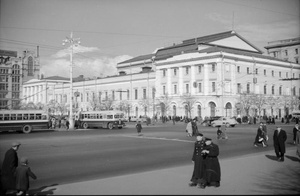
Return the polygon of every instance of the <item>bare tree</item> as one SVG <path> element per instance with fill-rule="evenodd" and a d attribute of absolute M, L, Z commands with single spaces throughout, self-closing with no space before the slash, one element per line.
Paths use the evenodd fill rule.
<path fill-rule="evenodd" d="M 190 94 L 185 94 L 181 96 L 181 101 L 182 99 L 183 103 L 185 106 L 189 115 L 188 117 L 191 118 L 192 118 L 192 117 L 191 113 L 195 104 L 197 100 L 196 98 L 189 93 Z"/>
<path fill-rule="evenodd" d="M 144 111 L 144 114 L 148 116 L 146 113 L 147 112 L 149 112 L 149 110 L 152 105 L 151 101 L 147 98 L 143 99 L 142 98 L 139 102 L 139 105 L 141 105 Z"/>
<path fill-rule="evenodd" d="M 268 100 L 266 96 L 262 94 L 256 94 L 252 95 L 253 106 L 257 108 L 258 110 L 258 114 L 261 115 L 261 113 L 262 109 L 266 107 L 268 104 Z"/>
<path fill-rule="evenodd" d="M 120 110 L 126 112 L 129 117 L 130 113 L 129 115 L 130 110 L 132 107 L 131 103 L 127 100 L 124 100 L 120 102 L 119 106 Z"/>
<path fill-rule="evenodd" d="M 254 95 L 253 93 L 242 93 L 241 92 L 240 97 L 238 101 L 240 103 L 241 107 L 241 108 L 246 114 L 246 116 L 249 116 L 249 112 L 251 107 L 252 107 L 253 103 L 253 100 L 252 99 Z"/>
<path fill-rule="evenodd" d="M 161 112 L 162 116 L 166 116 L 168 113 L 170 109 L 171 105 L 171 99 L 168 94 L 167 92 L 166 94 L 157 98 L 157 101 L 159 105 L 161 108 Z"/>
<path fill-rule="evenodd" d="M 113 106 L 115 102 L 112 97 L 111 95 L 108 97 L 106 98 L 108 99 L 102 100 L 101 105 L 101 109 L 108 110 L 113 110 Z"/>
<path fill-rule="evenodd" d="M 70 105 L 67 105 L 64 101 L 63 103 L 59 103 L 55 100 L 51 100 L 46 106 L 45 108 L 47 109 L 50 115 L 58 115 L 61 119 L 67 112 L 68 114 L 69 108 L 68 110 L 69 106 Z"/>
<path fill-rule="evenodd" d="M 90 108 L 93 110 L 91 111 L 100 110 L 101 106 L 101 102 L 100 101 L 99 96 L 94 93 L 93 92 L 93 96 L 92 99 L 89 99 Z"/>

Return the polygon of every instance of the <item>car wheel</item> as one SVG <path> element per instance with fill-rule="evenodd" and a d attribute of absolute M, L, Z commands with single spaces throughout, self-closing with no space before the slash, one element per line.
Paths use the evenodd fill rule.
<path fill-rule="evenodd" d="M 231 127 L 235 127 L 235 125 L 231 125 Z"/>
<path fill-rule="evenodd" d="M 215 125 L 213 122 L 212 127 L 216 127 L 216 123 Z"/>
<path fill-rule="evenodd" d="M 226 123 L 226 127 L 229 127 L 231 125 L 228 123 Z"/>

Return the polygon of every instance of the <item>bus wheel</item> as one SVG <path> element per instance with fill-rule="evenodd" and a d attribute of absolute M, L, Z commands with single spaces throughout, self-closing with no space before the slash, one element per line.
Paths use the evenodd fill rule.
<path fill-rule="evenodd" d="M 86 129 L 88 128 L 88 123 L 84 122 L 82 125 L 83 128 Z"/>
<path fill-rule="evenodd" d="M 120 126 L 122 127 L 118 127 L 118 129 L 122 129 L 124 127 Z"/>
<path fill-rule="evenodd" d="M 112 128 L 113 130 L 113 124 L 112 123 L 108 123 L 107 128 L 111 130 Z"/>
<path fill-rule="evenodd" d="M 27 134 L 30 133 L 32 131 L 32 127 L 29 125 L 24 125 L 22 130 L 24 134 L 25 133 Z"/>

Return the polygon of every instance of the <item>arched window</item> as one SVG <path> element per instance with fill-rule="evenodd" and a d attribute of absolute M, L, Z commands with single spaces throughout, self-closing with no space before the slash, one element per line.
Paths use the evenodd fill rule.
<path fill-rule="evenodd" d="M 135 116 L 138 117 L 139 117 L 138 114 L 138 107 L 136 107 L 135 110 Z"/>
<path fill-rule="evenodd" d="M 173 105 L 173 116 L 176 116 L 176 107 L 177 106 Z"/>
<path fill-rule="evenodd" d="M 198 105 L 197 107 L 197 111 L 198 117 L 201 117 L 202 113 L 201 115 L 201 105 Z"/>
<path fill-rule="evenodd" d="M 232 115 L 232 107 L 231 103 L 228 102 L 225 107 L 226 114 L 225 115 L 229 117 L 233 116 Z"/>
<path fill-rule="evenodd" d="M 30 57 L 28 57 L 28 76 L 33 76 L 33 71 L 34 73 L 33 66 L 33 59 L 30 55 Z"/>
<path fill-rule="evenodd" d="M 210 116 L 213 117 L 215 116 L 215 112 L 216 104 L 214 102 L 210 102 L 209 104 L 210 110 L 210 114 L 211 112 Z"/>

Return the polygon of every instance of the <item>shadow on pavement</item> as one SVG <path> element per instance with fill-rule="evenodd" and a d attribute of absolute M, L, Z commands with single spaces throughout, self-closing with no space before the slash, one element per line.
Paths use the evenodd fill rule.
<path fill-rule="evenodd" d="M 53 195 L 53 194 L 56 189 L 57 188 L 53 188 L 45 190 L 43 190 L 49 187 L 56 186 L 59 184 L 53 184 L 48 186 L 43 186 L 39 188 L 35 189 L 33 189 L 29 190 L 29 195 Z"/>
<path fill-rule="evenodd" d="M 257 181 L 256 185 L 262 188 L 261 193 L 262 194 L 270 193 L 270 190 L 272 190 L 273 194 L 280 195 L 288 195 L 292 194 L 299 195 L 300 193 L 300 188 L 299 184 L 300 180 L 300 172 L 298 168 L 295 168 L 290 166 L 283 169 L 277 170 L 276 172 L 270 173 L 260 173 L 259 176 L 260 179 L 257 179 Z"/>
<path fill-rule="evenodd" d="M 286 155 L 285 157 L 291 160 L 296 162 L 300 162 L 300 159 L 297 157 Z"/>
<path fill-rule="evenodd" d="M 275 161 L 279 160 L 278 159 L 276 156 L 272 155 L 264 155 L 271 160 Z"/>

